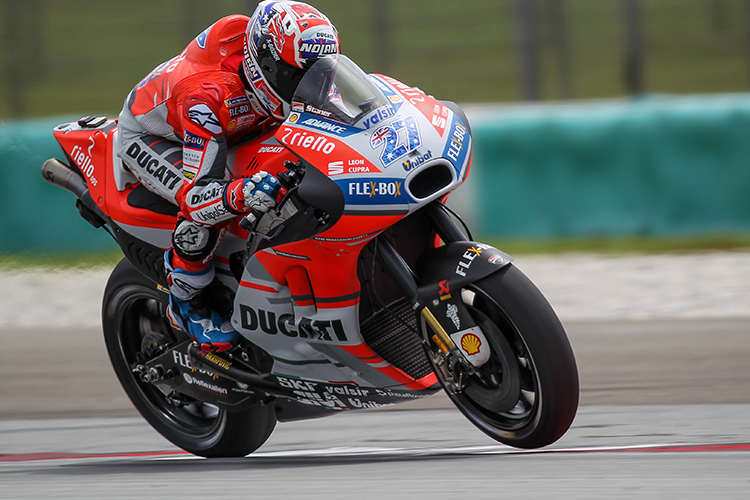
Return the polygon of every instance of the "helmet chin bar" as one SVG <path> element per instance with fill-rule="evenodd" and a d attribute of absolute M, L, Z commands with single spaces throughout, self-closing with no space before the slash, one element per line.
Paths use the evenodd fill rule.
<path fill-rule="evenodd" d="M 254 112 L 262 116 L 266 117 L 270 115 L 270 112 L 264 104 L 253 84 L 251 83 L 247 68 L 247 62 L 243 61 L 238 70 L 239 75 L 245 88 L 246 95 Z"/>
<path fill-rule="evenodd" d="M 290 112 L 290 104 L 284 101 L 273 88 L 259 67 L 254 52 L 249 50 L 246 45 L 244 60 L 242 64 L 241 76 L 248 96 L 254 109 L 260 114 L 264 116 L 272 116 L 277 119 L 283 121 Z M 276 100 L 279 104 L 275 111 L 272 105 L 271 100 Z"/>
<path fill-rule="evenodd" d="M 270 116 L 270 112 L 263 103 L 262 100 L 257 97 L 254 87 L 249 89 L 246 86 L 246 95 L 249 101 L 254 112 L 264 117 Z"/>
<path fill-rule="evenodd" d="M 281 110 L 283 114 L 283 118 L 280 119 L 282 120 L 287 120 L 285 119 L 289 116 L 291 109 L 291 105 L 285 102 L 282 102 L 281 109 Z"/>
<path fill-rule="evenodd" d="M 271 87 L 266 84 L 266 88 L 268 89 L 268 93 L 278 100 L 280 103 L 276 110 L 273 110 L 270 104 L 262 96 L 258 96 L 260 104 L 262 105 L 267 114 L 281 121 L 285 120 L 289 113 L 291 106 L 281 99 Z M 254 87 L 257 93 L 261 93 L 261 90 Z"/>

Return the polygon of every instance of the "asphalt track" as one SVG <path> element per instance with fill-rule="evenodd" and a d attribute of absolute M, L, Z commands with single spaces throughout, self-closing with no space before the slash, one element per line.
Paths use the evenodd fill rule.
<path fill-rule="evenodd" d="M 303 498 L 551 498 L 749 498 L 750 489 L 750 319 L 565 323 L 580 367 L 582 406 L 570 431 L 558 442 L 544 450 L 522 451 L 499 445 L 474 428 L 440 395 L 397 407 L 413 411 L 364 411 L 311 421 L 279 424 L 268 442 L 256 454 L 237 460 L 202 460 L 180 451 L 158 435 L 135 413 L 111 371 L 98 328 L 44 329 L 0 329 L 0 498 L 193 498 L 198 497 Z"/>

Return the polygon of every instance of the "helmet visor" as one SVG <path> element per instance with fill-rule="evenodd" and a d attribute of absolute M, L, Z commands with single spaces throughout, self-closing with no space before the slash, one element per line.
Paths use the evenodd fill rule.
<path fill-rule="evenodd" d="M 268 45 L 273 43 L 269 38 L 260 44 L 262 48 L 258 54 L 258 59 L 261 72 L 270 86 L 282 100 L 288 103 L 291 101 L 295 91 L 300 81 L 306 72 L 306 69 L 300 68 L 290 64 L 281 59 L 274 58 L 270 50 L 267 49 Z"/>

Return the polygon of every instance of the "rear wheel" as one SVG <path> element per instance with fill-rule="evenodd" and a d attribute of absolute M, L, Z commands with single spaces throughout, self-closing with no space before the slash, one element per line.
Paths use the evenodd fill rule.
<path fill-rule="evenodd" d="M 168 297 L 167 291 L 158 289 L 156 284 L 144 276 L 124 258 L 112 273 L 105 289 L 103 305 L 103 328 L 107 350 L 115 372 L 127 394 L 142 416 L 164 437 L 179 447 L 196 455 L 207 457 L 221 457 L 244 456 L 254 451 L 266 441 L 275 427 L 276 419 L 273 405 L 265 406 L 258 404 L 242 412 L 230 413 L 210 404 L 187 399 L 176 404 L 174 398 L 168 399 L 163 390 L 153 384 L 143 382 L 133 370 L 138 361 L 149 357 L 153 351 L 186 340 L 185 334 L 171 328 L 165 314 Z"/>
<path fill-rule="evenodd" d="M 498 441 L 518 448 L 538 448 L 555 442 L 567 431 L 576 414 L 579 397 L 579 381 L 574 355 L 562 325 L 547 301 L 529 279 L 514 266 L 510 265 L 462 290 L 462 299 L 487 339 L 492 351 L 491 359 L 474 373 L 460 392 L 452 394 L 445 380 L 441 380 L 450 398 L 467 418 L 481 430 Z M 436 367 L 435 373 L 441 378 L 441 371 Z"/>

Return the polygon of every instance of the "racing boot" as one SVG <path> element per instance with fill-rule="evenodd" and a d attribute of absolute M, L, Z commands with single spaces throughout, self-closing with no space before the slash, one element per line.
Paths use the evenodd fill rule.
<path fill-rule="evenodd" d="M 168 276 L 168 282 L 170 286 L 170 298 L 167 313 L 169 318 L 173 325 L 187 333 L 204 351 L 221 352 L 232 348 L 236 343 L 240 335 L 234 329 L 229 321 L 215 310 L 207 305 L 210 285 L 214 275 L 213 262 L 206 269 L 192 272 L 182 268 L 173 266 L 173 250 L 169 249 L 165 254 L 165 266 Z"/>
<path fill-rule="evenodd" d="M 194 307 L 191 301 L 182 300 L 170 293 L 170 299 L 168 314 L 173 324 L 188 334 L 196 343 L 200 344 L 202 350 L 208 352 L 221 352 L 231 349 L 236 343 L 240 334 L 234 329 L 229 321 L 214 311 L 205 307 Z"/>

